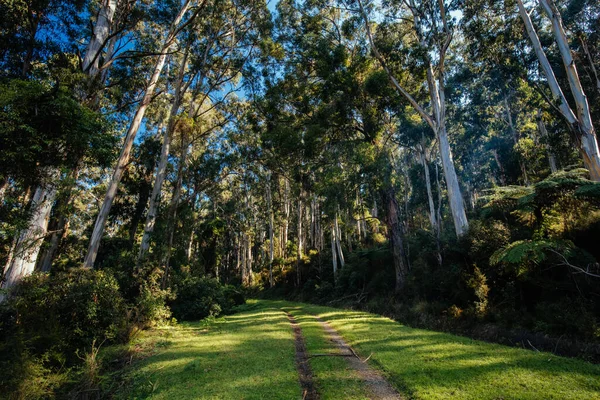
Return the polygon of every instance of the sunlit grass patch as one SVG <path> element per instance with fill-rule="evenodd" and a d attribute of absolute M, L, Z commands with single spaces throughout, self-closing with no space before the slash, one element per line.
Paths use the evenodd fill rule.
<path fill-rule="evenodd" d="M 348 311 L 304 304 L 304 310 L 315 314 L 327 321 L 356 349 L 363 355 L 374 353 L 371 360 L 388 374 L 392 383 L 406 394 L 416 399 L 600 399 L 600 367 L 580 360 L 563 358 L 547 353 L 537 352 L 488 343 L 448 334 L 411 328 L 386 318 L 362 312 Z"/>
<path fill-rule="evenodd" d="M 204 322 L 186 323 L 167 329 L 170 344 L 162 349 L 155 349 L 155 353 L 135 366 L 130 376 L 132 383 L 127 391 L 120 394 L 120 398 L 185 399 L 297 399 L 302 397 L 294 362 L 294 344 L 290 327 L 284 313 L 276 307 L 261 304 L 260 308 L 217 319 L 208 324 Z M 158 330 L 141 340 L 149 340 L 152 335 L 166 333 Z"/>

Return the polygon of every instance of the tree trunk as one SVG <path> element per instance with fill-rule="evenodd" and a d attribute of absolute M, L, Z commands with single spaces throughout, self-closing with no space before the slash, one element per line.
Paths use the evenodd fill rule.
<path fill-rule="evenodd" d="M 176 183 L 173 192 L 167 216 L 166 239 L 167 246 L 163 257 L 162 262 L 164 273 L 162 279 L 162 283 L 163 289 L 166 288 L 168 277 L 170 270 L 170 260 L 172 251 L 175 228 L 177 221 L 177 211 L 181 196 L 181 190 L 183 182 L 183 176 L 187 161 L 187 157 L 189 149 L 189 142 L 185 139 L 182 138 L 182 142 L 187 143 L 182 146 L 182 153 L 180 157 Z"/>
<path fill-rule="evenodd" d="M 290 188 L 288 179 L 284 177 L 284 203 L 283 201 L 284 209 L 284 223 L 283 230 L 282 251 L 282 255 L 285 259 L 286 255 L 288 236 L 289 222 L 290 212 Z"/>
<path fill-rule="evenodd" d="M 575 63 L 572 57 L 565 31 L 562 25 L 561 17 L 551 0 L 541 0 L 542 7 L 552 22 L 552 30 L 564 63 L 572 94 L 576 104 L 576 114 L 570 107 L 547 58 L 529 15 L 522 0 L 517 0 L 520 15 L 524 23 L 541 67 L 546 77 L 554 99 L 559 104 L 558 108 L 563 116 L 567 121 L 579 145 L 581 155 L 593 181 L 600 181 L 600 154 L 586 96 L 580 83 Z"/>
<path fill-rule="evenodd" d="M 556 173 L 558 170 L 555 156 L 550 145 L 550 143 L 546 143 L 546 149 L 551 173 Z M 540 133 L 540 136 L 546 140 L 548 140 L 548 134 L 545 125 L 543 121 L 543 117 L 540 111 L 538 109 L 538 120 L 537 118 L 538 129 Z"/>
<path fill-rule="evenodd" d="M 97 75 L 99 68 L 99 64 L 100 54 L 107 42 L 112 25 L 114 16 L 117 6 L 117 0 L 103 0 L 101 8 L 98 12 L 97 19 L 92 36 L 87 47 L 85 55 L 82 61 L 82 67 L 83 71 L 93 78 Z"/>
<path fill-rule="evenodd" d="M 56 188 L 51 184 L 45 184 L 36 189 L 31 205 L 32 214 L 27 228 L 20 230 L 13 253 L 4 275 L 3 289 L 8 289 L 14 286 L 20 279 L 33 273 L 41 246 L 47 233 L 48 222 L 50 213 L 56 194 Z M 0 301 L 4 298 L 0 294 Z"/>
<path fill-rule="evenodd" d="M 336 232 L 335 237 L 335 242 L 338 256 L 341 268 L 344 268 L 345 264 L 345 261 L 342 248 L 340 239 L 341 235 L 341 231 L 339 227 L 338 220 L 338 216 L 339 206 L 337 206 L 337 209 L 335 215 L 334 224 L 334 228 Z"/>
<path fill-rule="evenodd" d="M 437 217 L 435 207 L 435 203 L 433 197 L 431 180 L 428 162 L 425 150 L 424 144 L 424 137 L 422 137 L 422 144 L 420 148 L 420 157 L 421 163 L 424 169 L 425 177 L 426 188 L 427 192 L 429 209 L 429 216 L 431 228 L 436 240 L 436 244 L 437 250 L 436 258 L 438 262 L 438 265 L 442 266 L 441 246 L 440 231 Z"/>
<path fill-rule="evenodd" d="M 48 247 L 38 261 L 39 265 L 39 269 L 43 272 L 49 272 L 50 270 L 61 241 L 67 238 L 69 222 L 65 210 L 69 205 L 73 199 L 74 189 L 75 183 L 79 175 L 79 165 L 72 172 L 70 179 L 72 183 L 69 182 L 66 192 L 59 199 L 55 207 L 55 217 L 57 221 L 55 228 L 50 238 Z"/>
<path fill-rule="evenodd" d="M 336 243 L 336 232 L 335 223 L 336 222 L 332 221 L 331 228 L 331 245 L 332 261 L 333 267 L 334 281 L 337 281 L 337 264 Z"/>
<path fill-rule="evenodd" d="M 386 222 L 388 229 L 389 240 L 395 271 L 395 292 L 400 293 L 405 285 L 408 272 L 399 217 L 399 208 L 395 196 L 395 192 L 393 188 L 389 188 L 383 191 L 383 199 L 386 209 Z"/>
<path fill-rule="evenodd" d="M 83 266 L 87 268 L 92 268 L 94 264 L 109 213 L 125 168 L 129 161 L 130 153 L 136 136 L 147 109 L 153 98 L 156 87 L 166 61 L 168 51 L 174 42 L 177 31 L 176 29 L 191 4 L 187 0 L 180 10 L 173 23 L 161 51 L 154 68 L 153 74 L 148 82 L 143 99 L 129 127 L 124 144 L 99 213 L 95 223 L 87 253 Z"/>
<path fill-rule="evenodd" d="M 298 200 L 298 208 L 297 231 L 297 251 L 296 270 L 297 274 L 296 275 L 296 283 L 299 288 L 301 281 L 301 268 L 303 252 L 302 249 L 303 244 L 302 235 L 303 234 L 302 227 L 302 195 L 300 192 Z"/>
<path fill-rule="evenodd" d="M 176 120 L 185 90 L 183 90 L 183 82 L 189 54 L 189 45 L 184 54 L 180 67 L 174 91 L 174 96 L 170 111 L 166 129 L 164 132 L 159 162 L 157 166 L 156 175 L 144 228 L 144 232 L 138 256 L 138 265 L 142 262 L 150 246 L 150 239 L 154 229 L 162 190 L 162 186 L 164 182 L 170 149 L 171 139 L 174 133 L 176 124 Z"/>
<path fill-rule="evenodd" d="M 448 192 L 448 197 L 453 218 L 456 233 L 458 237 L 463 236 L 468 230 L 468 222 L 463 199 L 454 165 L 446 131 L 445 126 L 441 126 L 438 135 L 439 148 Z"/>
<path fill-rule="evenodd" d="M 274 248 L 274 228 L 273 230 L 274 222 L 274 217 L 272 200 L 271 185 L 271 173 L 269 173 L 267 177 L 266 188 L 266 193 L 269 216 L 269 282 L 271 289 L 274 285 L 273 274 Z"/>

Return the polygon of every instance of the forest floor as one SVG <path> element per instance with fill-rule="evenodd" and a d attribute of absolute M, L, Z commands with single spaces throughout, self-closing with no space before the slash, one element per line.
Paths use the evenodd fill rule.
<path fill-rule="evenodd" d="M 448 334 L 410 328 L 387 318 L 372 314 L 283 301 L 251 300 L 235 314 L 221 318 L 160 328 L 145 332 L 137 340 L 137 346 L 153 349 L 147 357 L 133 363 L 125 372 L 127 382 L 117 398 L 190 399 L 451 399 L 600 399 L 600 367 L 580 360 L 560 357 L 550 354 L 487 343 Z"/>

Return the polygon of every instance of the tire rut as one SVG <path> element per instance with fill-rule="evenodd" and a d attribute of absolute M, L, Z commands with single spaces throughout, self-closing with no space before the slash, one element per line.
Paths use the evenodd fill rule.
<path fill-rule="evenodd" d="M 374 400 L 400 400 L 404 399 L 387 380 L 382 373 L 372 367 L 365 361 L 360 360 L 352 348 L 348 345 L 334 328 L 328 323 L 315 315 L 316 319 L 321 325 L 328 335 L 329 339 L 340 351 L 340 355 L 344 356 L 349 366 L 355 370 L 364 383 L 370 395 L 369 399 Z"/>
<path fill-rule="evenodd" d="M 312 371 L 308 361 L 308 356 L 304 339 L 301 328 L 293 316 L 285 310 L 281 310 L 284 311 L 292 327 L 294 333 L 295 349 L 296 349 L 295 358 L 296 367 L 298 372 L 299 378 L 303 393 L 302 400 L 318 400 L 319 396 L 314 384 Z"/>

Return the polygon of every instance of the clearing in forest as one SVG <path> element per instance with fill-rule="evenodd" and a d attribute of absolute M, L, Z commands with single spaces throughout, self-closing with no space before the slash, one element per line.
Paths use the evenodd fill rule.
<path fill-rule="evenodd" d="M 573 359 L 477 341 L 453 335 L 411 328 L 377 315 L 290 302 L 261 300 L 248 302 L 237 314 L 210 321 L 187 323 L 148 332 L 139 340 L 158 344 L 153 355 L 135 364 L 129 373 L 130 385 L 123 398 L 183 399 L 380 399 L 600 399 L 600 366 Z M 308 363 L 299 375 L 299 363 Z M 304 342 L 298 347 L 298 337 Z"/>

